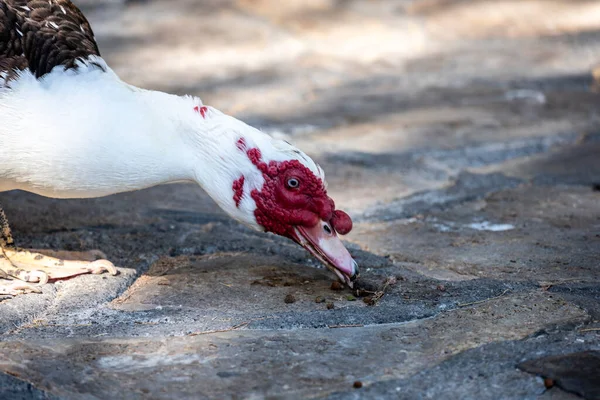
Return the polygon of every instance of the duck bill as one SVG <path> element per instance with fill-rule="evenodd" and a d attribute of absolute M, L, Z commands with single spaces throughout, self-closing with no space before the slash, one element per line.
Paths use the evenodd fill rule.
<path fill-rule="evenodd" d="M 298 226 L 294 228 L 295 237 L 293 239 L 323 263 L 329 269 L 337 275 L 342 282 L 345 282 L 351 289 L 358 275 L 358 266 L 333 229 L 325 221 L 321 221 L 314 226 L 310 228 Z M 329 227 L 330 234 L 327 232 L 325 226 Z"/>

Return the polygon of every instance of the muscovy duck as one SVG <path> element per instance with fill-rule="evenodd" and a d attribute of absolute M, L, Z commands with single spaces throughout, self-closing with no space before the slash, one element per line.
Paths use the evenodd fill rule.
<path fill-rule="evenodd" d="M 311 158 L 287 142 L 278 140 L 189 96 L 182 97 L 138 88 L 121 81 L 101 57 L 89 23 L 79 9 L 68 0 L 0 0 L 0 191 L 19 189 L 54 198 L 88 198 L 141 189 L 169 182 L 182 181 L 197 182 L 227 214 L 251 228 L 284 236 L 300 244 L 350 286 L 358 274 L 358 266 L 336 234 L 346 234 L 352 229 L 352 221 L 346 213 L 335 209 L 334 201 L 327 195 L 324 172 Z M 6 216 L 0 207 L 0 294 L 13 295 L 38 291 L 40 283 L 85 273 L 118 272 L 108 260 L 89 261 L 66 261 L 17 248 L 13 240 Z"/>

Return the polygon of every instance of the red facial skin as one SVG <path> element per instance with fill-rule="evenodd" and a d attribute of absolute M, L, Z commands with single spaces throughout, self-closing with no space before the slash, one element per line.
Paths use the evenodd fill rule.
<path fill-rule="evenodd" d="M 328 222 L 339 234 L 348 234 L 352 228 L 352 221 L 346 213 L 340 210 L 335 210 L 334 201 L 328 196 L 321 179 L 315 176 L 310 170 L 297 160 L 292 160 L 280 162 L 272 161 L 267 164 L 263 161 L 260 149 L 252 148 L 245 151 L 252 163 L 262 172 L 265 183 L 260 190 L 255 189 L 250 193 L 256 204 L 255 216 L 257 221 L 266 231 L 278 234 L 295 240 L 294 226 L 313 227 L 321 220 Z M 237 147 L 246 150 L 244 140 L 240 140 Z M 298 182 L 294 188 L 290 183 Z"/>

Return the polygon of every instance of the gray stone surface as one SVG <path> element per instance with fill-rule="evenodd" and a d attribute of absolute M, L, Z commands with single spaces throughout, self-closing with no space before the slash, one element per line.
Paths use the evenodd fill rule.
<path fill-rule="evenodd" d="M 525 371 L 539 375 L 545 378 L 546 386 L 552 386 L 557 385 L 565 390 L 579 395 L 586 398 L 595 399 L 600 399 L 600 379 L 598 379 L 598 371 L 600 371 L 600 351 L 583 351 L 579 352 L 562 355 L 545 357 L 527 361 L 519 365 L 519 368 Z"/>
<path fill-rule="evenodd" d="M 204 101 L 297 144 L 321 163 L 327 173 L 330 191 L 340 208 L 349 210 L 357 223 L 345 240 L 362 268 L 360 286 L 375 291 L 391 276 L 396 279 L 376 305 L 368 306 L 356 292 L 331 290 L 332 275 L 290 241 L 250 231 L 226 217 L 197 186 L 176 184 L 96 200 L 52 200 L 21 192 L 0 193 L 0 198 L 21 247 L 77 252 L 102 251 L 121 268 L 118 276 L 84 276 L 43 286 L 43 294 L 0 299 L 0 399 L 333 398 L 571 399 L 575 396 L 556 386 L 546 390 L 543 379 L 517 366 L 600 348 L 600 98 L 592 89 L 591 71 L 600 53 L 600 8 L 597 1 L 515 1 L 403 0 L 347 1 L 313 0 L 163 1 L 82 1 L 106 59 L 126 81 L 149 88 L 200 95 Z"/>

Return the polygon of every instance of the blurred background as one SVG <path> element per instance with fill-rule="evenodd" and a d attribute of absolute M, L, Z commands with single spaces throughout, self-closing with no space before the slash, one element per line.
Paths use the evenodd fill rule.
<path fill-rule="evenodd" d="M 143 87 L 200 96 L 203 101 L 272 134 L 283 136 L 323 163 L 335 200 L 354 212 L 363 213 L 376 205 L 435 187 L 456 177 L 459 170 L 483 167 L 543 151 L 570 138 L 596 129 L 598 118 L 598 98 L 591 90 L 591 71 L 600 59 L 600 1 L 578 0 L 168 0 L 76 0 L 91 21 L 103 56 L 123 80 Z"/>

